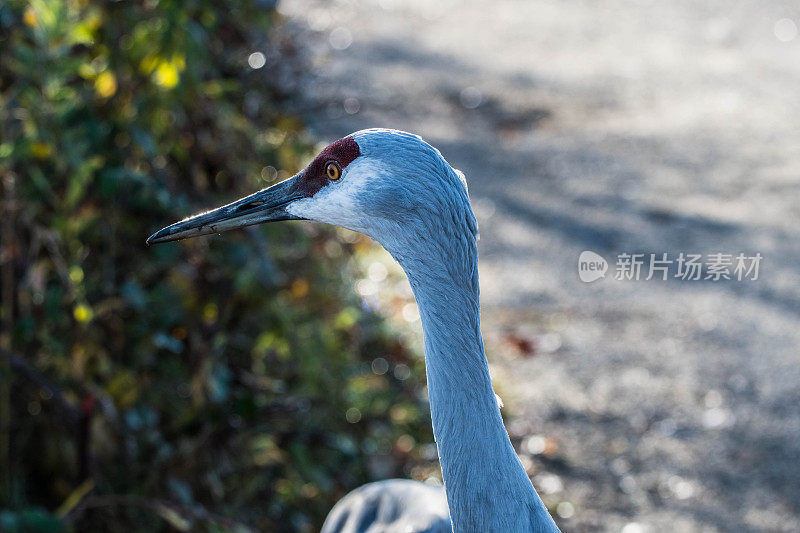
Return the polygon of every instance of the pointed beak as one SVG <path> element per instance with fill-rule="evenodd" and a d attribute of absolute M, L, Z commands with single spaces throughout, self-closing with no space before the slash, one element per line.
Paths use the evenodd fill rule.
<path fill-rule="evenodd" d="M 302 172 L 291 178 L 236 201 L 213 210 L 190 217 L 159 230 L 147 239 L 147 244 L 158 243 L 216 233 L 242 227 L 266 222 L 303 219 L 289 213 L 286 209 L 292 202 L 306 196 L 298 189 L 298 179 L 302 176 Z"/>

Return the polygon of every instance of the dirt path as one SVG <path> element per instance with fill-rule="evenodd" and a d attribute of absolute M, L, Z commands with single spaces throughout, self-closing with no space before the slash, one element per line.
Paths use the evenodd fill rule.
<path fill-rule="evenodd" d="M 486 335 L 491 363 L 509 405 L 509 429 L 536 473 L 534 480 L 565 531 L 800 531 L 800 228 L 800 37 L 790 19 L 800 25 L 800 9 L 794 1 L 553 1 L 325 2 L 284 0 L 281 9 L 294 23 L 307 28 L 315 69 L 308 100 L 329 104 L 307 115 L 319 136 L 332 139 L 368 126 L 394 127 L 420 133 L 467 175 L 481 226 L 481 271 Z M 615 281 L 613 261 L 621 253 L 762 253 L 759 281 Z M 612 262 L 607 278 L 587 285 L 577 278 L 577 258 L 582 250 L 593 250 Z"/>

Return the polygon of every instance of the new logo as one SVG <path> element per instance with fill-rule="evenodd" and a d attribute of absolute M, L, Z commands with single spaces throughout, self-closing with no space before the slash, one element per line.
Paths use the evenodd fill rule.
<path fill-rule="evenodd" d="M 578 260 L 578 272 L 580 280 L 587 283 L 593 282 L 604 277 L 608 267 L 607 261 L 600 255 L 592 251 L 587 250 L 581 253 Z"/>

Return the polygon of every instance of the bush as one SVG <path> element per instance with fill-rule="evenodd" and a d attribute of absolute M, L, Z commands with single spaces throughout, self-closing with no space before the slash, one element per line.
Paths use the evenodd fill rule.
<path fill-rule="evenodd" d="M 143 240 L 156 229 L 190 213 L 192 205 L 216 205 L 285 177 L 277 168 L 295 171 L 312 153 L 298 120 L 286 114 L 287 86 L 300 66 L 291 42 L 279 33 L 272 1 L 152 0 L 117 2 L 94 0 L 36 0 L 0 3 L 0 176 L 2 180 L 3 379 L 0 394 L 2 531 L 109 530 L 308 530 L 317 528 L 337 497 L 376 474 L 407 475 L 419 451 L 407 443 L 430 442 L 428 410 L 418 397 L 423 373 L 418 363 L 412 379 L 391 370 L 398 364 L 415 365 L 404 346 L 351 293 L 352 278 L 358 273 L 350 254 L 364 242 L 309 223 L 285 223 L 148 248 Z M 379 356 L 389 362 L 388 372 L 373 372 L 369 362 Z"/>

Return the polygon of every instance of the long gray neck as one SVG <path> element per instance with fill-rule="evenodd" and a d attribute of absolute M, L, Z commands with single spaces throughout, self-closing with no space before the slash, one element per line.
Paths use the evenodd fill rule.
<path fill-rule="evenodd" d="M 502 420 L 491 382 L 480 329 L 480 313 L 476 245 L 472 235 L 444 246 L 437 246 L 429 241 L 424 255 L 409 253 L 407 245 L 390 251 L 405 270 L 417 300 L 423 325 L 427 377 L 434 436 L 436 440 L 454 531 L 558 531 L 527 476 L 511 444 Z"/>

